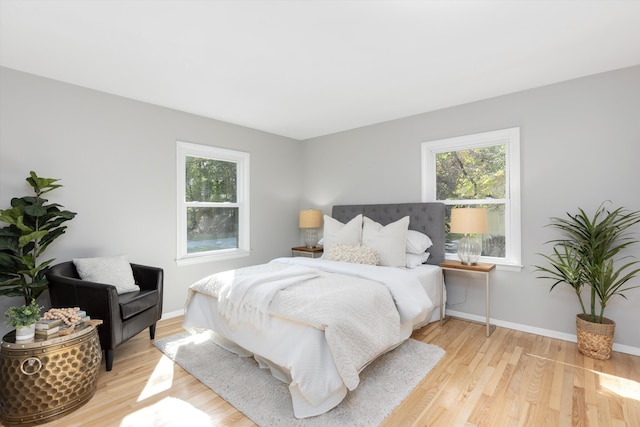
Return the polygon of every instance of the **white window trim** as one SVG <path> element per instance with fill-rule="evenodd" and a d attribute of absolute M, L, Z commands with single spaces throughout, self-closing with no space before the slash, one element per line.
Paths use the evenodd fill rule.
<path fill-rule="evenodd" d="M 473 204 L 486 204 L 505 203 L 505 218 L 506 258 L 481 257 L 479 261 L 495 263 L 502 270 L 520 271 L 522 267 L 521 248 L 521 203 L 520 180 L 520 127 L 505 129 L 431 141 L 423 142 L 421 146 L 422 180 L 422 202 L 436 201 L 436 157 L 438 153 L 505 144 L 506 166 L 506 199 L 473 200 Z M 446 259 L 457 259 L 457 255 L 447 254 Z"/>
<path fill-rule="evenodd" d="M 250 255 L 250 208 L 249 204 L 250 198 L 250 153 L 185 142 L 177 140 L 177 181 L 177 253 L 176 262 L 178 266 L 195 264 L 205 262 L 243 257 Z M 186 182 L 186 171 L 185 166 L 187 157 L 199 157 L 237 163 L 237 203 L 220 203 L 219 206 L 232 207 L 239 207 L 239 225 L 238 248 L 188 254 L 187 249 L 186 221 L 187 222 L 185 194 Z"/>

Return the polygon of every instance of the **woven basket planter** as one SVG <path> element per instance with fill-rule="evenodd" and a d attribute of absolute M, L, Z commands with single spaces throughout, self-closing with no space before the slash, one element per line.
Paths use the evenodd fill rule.
<path fill-rule="evenodd" d="M 606 360 L 610 358 L 612 349 L 615 326 L 615 321 L 603 317 L 603 323 L 594 323 L 587 320 L 588 316 L 583 314 L 576 315 L 576 324 L 578 348 L 581 353 L 589 357 L 602 360 Z"/>

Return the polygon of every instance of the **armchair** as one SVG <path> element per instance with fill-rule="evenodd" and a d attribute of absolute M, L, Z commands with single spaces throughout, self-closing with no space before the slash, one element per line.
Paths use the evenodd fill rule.
<path fill-rule="evenodd" d="M 104 323 L 97 328 L 102 348 L 105 353 L 106 371 L 112 370 L 114 350 L 119 345 L 148 327 L 151 340 L 155 338 L 156 322 L 161 318 L 163 298 L 163 269 L 130 263 L 136 284 L 140 287 L 139 291 L 118 294 L 114 285 L 90 282 L 81 280 L 73 262 L 69 261 L 50 267 L 46 274 L 49 284 L 49 289 L 52 307 L 79 307 L 83 310 L 93 319 L 100 319 Z"/>

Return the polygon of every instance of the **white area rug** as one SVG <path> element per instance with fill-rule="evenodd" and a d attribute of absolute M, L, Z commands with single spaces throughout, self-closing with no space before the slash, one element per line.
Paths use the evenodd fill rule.
<path fill-rule="evenodd" d="M 334 426 L 378 426 L 403 401 L 445 354 L 441 348 L 411 339 L 392 351 L 380 357 L 362 371 L 360 384 L 356 390 L 349 393 L 340 405 L 328 412 L 319 416 L 300 420 L 295 418 L 287 385 L 274 378 L 268 370 L 260 369 L 253 358 L 242 358 L 225 350 L 209 340 L 209 333 L 193 335 L 186 332 L 155 341 L 155 346 L 257 424 L 264 427 L 281 426 L 323 427 Z"/>

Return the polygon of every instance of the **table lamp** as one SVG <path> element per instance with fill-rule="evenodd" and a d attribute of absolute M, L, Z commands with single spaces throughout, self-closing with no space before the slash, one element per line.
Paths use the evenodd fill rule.
<path fill-rule="evenodd" d="M 300 211 L 299 216 L 299 228 L 304 229 L 304 240 L 306 248 L 314 248 L 317 242 L 317 229 L 322 226 L 322 210 L 317 210 L 309 209 Z"/>
<path fill-rule="evenodd" d="M 471 234 L 482 234 L 487 233 L 488 229 L 487 220 L 487 212 L 486 208 L 452 208 L 451 213 L 450 232 L 455 233 L 464 234 L 464 236 L 458 243 L 457 252 L 461 262 L 465 265 L 472 265 L 476 264 L 481 254 L 482 246 L 480 239 L 477 237 L 472 237 Z"/>

